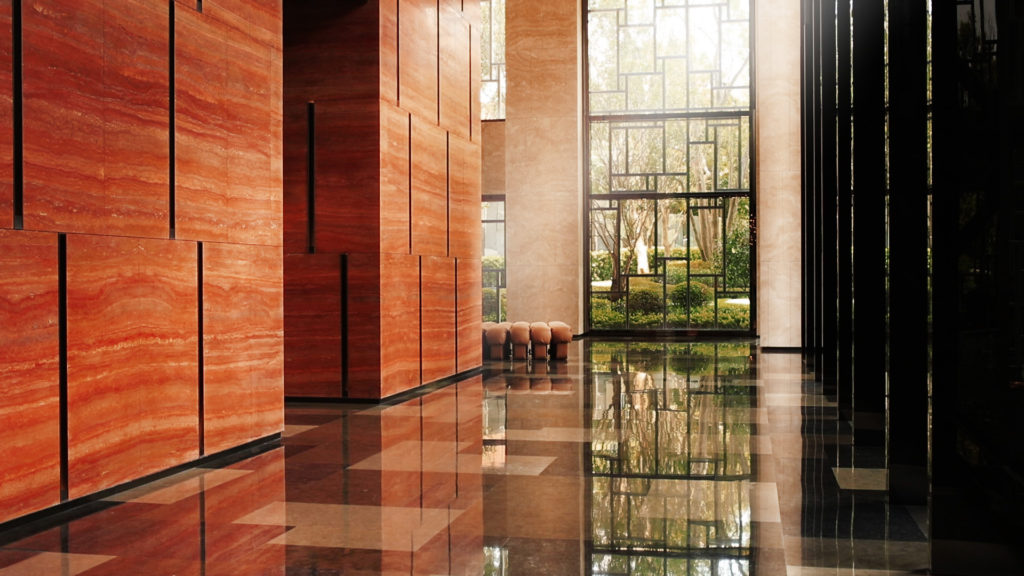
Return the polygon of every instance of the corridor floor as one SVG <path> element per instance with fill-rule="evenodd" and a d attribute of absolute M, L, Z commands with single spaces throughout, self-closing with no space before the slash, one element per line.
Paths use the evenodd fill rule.
<path fill-rule="evenodd" d="M 926 510 L 887 506 L 881 453 L 871 469 L 871 454 L 857 453 L 858 468 L 853 468 L 849 437 L 797 353 L 760 353 L 752 343 L 657 343 L 574 341 L 568 362 L 487 362 L 481 374 L 391 405 L 288 403 L 284 439 L 254 456 L 189 470 L 91 503 L 90 513 L 35 533 L 0 533 L 0 575 L 539 575 L 878 576 L 924 572 L 929 560 Z"/>

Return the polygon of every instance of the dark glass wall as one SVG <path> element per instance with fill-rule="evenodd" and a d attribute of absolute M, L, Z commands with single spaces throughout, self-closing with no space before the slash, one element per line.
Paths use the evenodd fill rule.
<path fill-rule="evenodd" d="M 1024 124 L 1024 5 L 1010 0 L 805 0 L 804 82 L 805 204 L 805 346 L 816 351 L 818 373 L 839 400 L 841 424 L 851 426 L 857 447 L 881 446 L 889 476 L 888 502 L 895 506 L 930 504 L 933 571 L 945 574 L 1018 574 L 1024 530 L 1024 182 L 1024 145 L 1018 135 Z"/>

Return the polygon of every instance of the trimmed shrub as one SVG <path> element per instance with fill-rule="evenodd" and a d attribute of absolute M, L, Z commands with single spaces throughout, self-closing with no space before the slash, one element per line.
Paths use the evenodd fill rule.
<path fill-rule="evenodd" d="M 678 284 L 671 292 L 671 298 L 674 304 L 683 308 L 692 310 L 706 305 L 712 300 L 713 294 L 713 290 L 705 284 L 694 281 Z"/>
<path fill-rule="evenodd" d="M 664 308 L 664 304 L 661 292 L 650 289 L 644 288 L 633 290 L 629 294 L 629 308 L 632 314 L 634 313 L 643 315 L 652 314 L 658 314 L 660 324 L 660 316 Z"/>

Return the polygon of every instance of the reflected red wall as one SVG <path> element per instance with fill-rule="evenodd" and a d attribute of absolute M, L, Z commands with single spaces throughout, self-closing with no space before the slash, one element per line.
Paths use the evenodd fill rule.
<path fill-rule="evenodd" d="M 341 287 L 342 331 L 335 359 L 321 358 L 323 365 L 340 366 L 336 372 L 317 370 L 317 376 L 290 355 L 322 347 L 321 337 L 302 324 L 319 307 L 310 278 L 286 271 L 286 395 L 297 397 L 383 398 L 481 366 L 481 357 L 457 339 L 471 340 L 479 348 L 480 306 L 480 138 L 473 135 L 479 68 L 474 62 L 473 39 L 479 37 L 479 7 L 470 2 L 406 0 L 384 0 L 365 3 L 295 2 L 285 6 L 285 237 L 286 257 L 346 255 Z"/>
<path fill-rule="evenodd" d="M 196 2 L 155 3 L 142 0 L 42 0 L 21 5 L 20 18 L 12 18 L 11 2 L 0 5 L 0 311 L 0 369 L 5 375 L 0 396 L 0 422 L 16 436 L 0 465 L 0 523 L 283 430 L 282 145 L 282 45 L 280 0 L 211 0 L 198 13 Z M 20 69 L 14 65 L 12 39 L 21 41 Z"/>

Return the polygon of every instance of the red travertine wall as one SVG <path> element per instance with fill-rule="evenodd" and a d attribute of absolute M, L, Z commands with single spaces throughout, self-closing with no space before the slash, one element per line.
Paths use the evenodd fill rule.
<path fill-rule="evenodd" d="M 280 407 L 283 393 L 284 351 L 281 340 L 283 332 L 282 249 L 276 246 L 205 243 L 203 258 L 204 412 L 204 445 L 206 453 L 215 453 L 252 440 L 253 431 L 283 430 L 283 413 Z"/>
<path fill-rule="evenodd" d="M 285 6 L 285 260 L 309 262 L 285 271 L 286 392 L 287 396 L 382 399 L 480 366 L 480 154 L 477 95 L 479 72 L 473 38 L 479 38 L 479 7 L 472 1 L 383 0 L 363 3 L 293 3 Z M 327 322 L 311 310 L 342 310 L 340 344 L 332 353 L 324 344 L 326 335 L 309 327 Z M 323 258 L 323 267 L 314 272 L 313 258 Z M 343 254 L 345 266 L 335 269 Z"/>
<path fill-rule="evenodd" d="M 170 53 L 168 5 L 139 0 L 47 0 L 39 4 L 22 6 L 22 52 L 24 224 L 26 229 L 74 233 L 150 237 L 169 237 L 169 69 Z"/>
<path fill-rule="evenodd" d="M 0 6 L 0 228 L 13 228 L 14 167 L 13 162 L 14 147 L 13 140 L 13 96 L 12 92 L 13 80 L 12 6 L 10 2 L 2 2 Z"/>
<path fill-rule="evenodd" d="M 0 230 L 0 337 L 2 341 L 0 356 L 0 372 L 3 376 L 0 398 L 0 426 L 6 433 L 4 456 L 0 461 L 0 521 L 4 521 L 60 502 L 60 469 L 59 392 L 58 239 L 56 234 Z"/>
<path fill-rule="evenodd" d="M 0 465 L 0 523 L 283 431 L 284 328 L 283 324 L 282 17 L 281 0 L 206 0 L 200 13 L 195 2 L 154 3 L 143 0 L 40 0 L 22 4 L 20 18 L 13 18 L 10 2 L 0 4 L 0 374 L 0 423 L 8 433 Z"/>

